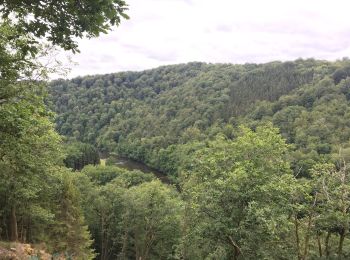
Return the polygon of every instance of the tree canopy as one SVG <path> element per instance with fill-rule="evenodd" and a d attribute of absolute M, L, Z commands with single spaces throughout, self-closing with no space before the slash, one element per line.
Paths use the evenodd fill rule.
<path fill-rule="evenodd" d="M 0 239 L 14 242 L 35 243 L 42 243 L 50 253 L 77 259 L 92 259 L 94 255 L 91 245 L 90 233 L 87 229 L 79 198 L 80 194 L 72 181 L 72 172 L 63 166 L 64 155 L 61 138 L 54 128 L 52 112 L 45 105 L 47 73 L 51 69 L 42 65 L 39 56 L 48 54 L 45 41 L 68 50 L 77 51 L 76 37 L 97 36 L 101 32 L 106 32 L 114 25 L 118 25 L 122 16 L 126 17 L 126 4 L 122 1 L 6 1 L 0 1 L 0 145 L 0 223 Z"/>
<path fill-rule="evenodd" d="M 350 259 L 350 180 L 349 176 L 350 144 L 350 63 L 348 59 L 331 62 L 310 59 L 262 64 L 209 64 L 196 62 L 163 67 L 141 72 L 126 72 L 46 82 L 48 69 L 41 65 L 39 55 L 47 53 L 45 43 L 78 52 L 76 38 L 97 36 L 108 31 L 126 17 L 127 4 L 121 0 L 40 0 L 0 0 L 0 226 L 0 239 L 43 245 L 54 257 L 70 259 L 187 259 Z M 135 160 L 161 171 L 167 178 L 133 169 L 125 169 L 118 166 L 118 155 Z M 100 163 L 100 154 L 108 158 L 107 165 Z M 0 240 L 0 258 L 3 244 Z"/>
<path fill-rule="evenodd" d="M 350 134 L 347 122 L 349 104 L 348 79 L 344 79 L 338 82 L 336 70 L 349 66 L 347 60 L 332 62 L 309 60 L 297 60 L 293 62 L 239 65 L 194 63 L 163 67 L 143 72 L 127 72 L 96 76 L 79 77 L 71 80 L 57 80 L 50 84 L 49 104 L 57 114 L 57 129 L 60 133 L 84 142 L 95 144 L 100 151 L 113 152 L 143 162 L 162 171 L 177 175 L 180 161 L 186 158 L 187 149 L 185 144 L 194 146 L 204 140 L 213 138 L 218 132 L 234 139 L 238 124 L 246 124 L 253 128 L 264 122 L 271 122 L 280 129 L 282 134 L 290 144 L 295 144 L 292 167 L 300 175 L 308 175 L 312 165 L 323 160 L 334 160 L 340 146 L 347 147 Z"/>
<path fill-rule="evenodd" d="M 121 18 L 129 18 L 126 14 L 127 8 L 126 2 L 122 0 L 104 0 L 100 1 L 88 0 L 76 0 L 72 1 L 68 0 L 59 1 L 51 0 L 26 0 L 22 1 L 4 0 L 0 0 L 0 12 L 2 19 L 10 19 L 15 21 L 16 26 L 25 34 L 33 35 L 37 39 L 44 39 L 67 50 L 77 51 L 78 47 L 75 38 L 90 37 L 95 37 L 102 33 L 106 33 L 110 30 L 112 26 L 119 25 Z"/>

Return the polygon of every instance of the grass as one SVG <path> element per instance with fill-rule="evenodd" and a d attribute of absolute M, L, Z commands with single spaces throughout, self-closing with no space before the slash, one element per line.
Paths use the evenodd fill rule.
<path fill-rule="evenodd" d="M 102 166 L 106 166 L 106 159 L 100 159 L 100 165 Z"/>
<path fill-rule="evenodd" d="M 14 242 L 13 244 L 13 242 L 1 241 L 0 242 L 0 247 L 7 249 L 11 249 L 9 248 L 13 247 Z"/>

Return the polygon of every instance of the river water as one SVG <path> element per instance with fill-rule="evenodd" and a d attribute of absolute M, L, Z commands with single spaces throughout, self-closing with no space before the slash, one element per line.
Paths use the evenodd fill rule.
<path fill-rule="evenodd" d="M 138 170 L 145 173 L 151 173 L 153 174 L 164 183 L 171 184 L 171 182 L 169 178 L 163 173 L 140 162 L 128 158 L 117 156 L 113 158 L 116 166 L 129 170 Z"/>

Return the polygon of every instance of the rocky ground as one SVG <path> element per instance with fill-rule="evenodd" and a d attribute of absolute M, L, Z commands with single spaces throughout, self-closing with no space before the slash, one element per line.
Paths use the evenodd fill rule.
<path fill-rule="evenodd" d="M 3 242 L 5 243 L 0 243 L 0 260 L 49 260 L 53 259 L 51 255 L 45 252 L 44 250 L 40 249 L 33 248 L 30 244 L 12 243 L 7 243 Z M 64 258 L 60 258 L 58 259 L 62 259 Z"/>

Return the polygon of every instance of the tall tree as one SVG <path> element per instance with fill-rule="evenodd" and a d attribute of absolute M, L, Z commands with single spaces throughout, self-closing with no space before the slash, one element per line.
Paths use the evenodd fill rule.
<path fill-rule="evenodd" d="M 209 257 L 223 259 L 256 258 L 274 258 L 286 249 L 283 240 L 278 239 L 280 234 L 286 225 L 290 203 L 289 198 L 295 182 L 289 166 L 285 159 L 288 146 L 276 130 L 270 126 L 256 128 L 256 133 L 244 127 L 240 136 L 235 141 L 226 141 L 222 136 L 210 143 L 207 148 L 198 151 L 195 156 L 195 162 L 190 164 L 190 169 L 184 179 L 184 190 L 189 209 L 187 218 L 191 221 L 187 223 L 187 239 L 184 244 L 183 254 L 189 259 L 199 259 Z M 273 240 L 275 251 L 264 250 Z M 279 225 L 279 229 L 274 228 Z"/>
<path fill-rule="evenodd" d="M 58 193 L 51 192 L 49 184 L 57 184 L 59 178 L 57 168 L 62 162 L 62 154 L 60 150 L 60 138 L 54 130 L 51 114 L 44 104 L 45 93 L 43 80 L 47 74 L 47 69 L 41 65 L 38 57 L 44 50 L 43 39 L 47 40 L 53 45 L 57 45 L 67 50 L 78 51 L 78 45 L 72 38 L 85 36 L 93 37 L 110 30 L 111 26 L 119 24 L 121 17 L 127 18 L 125 2 L 120 0 L 90 1 L 14 1 L 0 0 L 0 7 L 0 116 L 0 166 L 2 170 L 0 176 L 3 181 L 0 183 L 1 203 L 0 217 L 5 228 L 1 230 L 13 241 L 28 239 L 24 232 L 30 229 L 23 223 L 32 223 L 34 217 L 52 220 L 58 226 L 57 218 L 67 220 L 64 214 L 54 214 L 52 196 L 58 196 L 69 200 L 62 206 L 76 219 L 74 232 L 84 237 L 84 230 L 78 228 L 82 221 L 75 207 L 74 193 L 68 183 L 60 186 L 66 192 Z M 18 223 L 22 223 L 22 229 L 18 230 Z M 87 238 L 81 240 L 83 245 Z M 34 236 L 29 235 L 33 242 Z M 6 225 L 7 220 L 10 224 Z"/>

